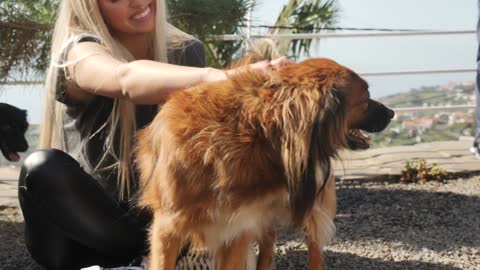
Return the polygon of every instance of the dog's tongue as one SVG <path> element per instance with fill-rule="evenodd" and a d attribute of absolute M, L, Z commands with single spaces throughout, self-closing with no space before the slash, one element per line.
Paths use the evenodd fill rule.
<path fill-rule="evenodd" d="M 8 156 L 11 161 L 17 162 L 21 159 L 20 158 L 19 154 L 15 152 L 12 152 L 8 154 Z"/>
<path fill-rule="evenodd" d="M 359 130 L 357 129 L 356 128 L 355 132 L 358 138 L 362 139 L 365 143 L 369 143 L 371 140 L 367 135 L 363 134 L 364 133 Z"/>

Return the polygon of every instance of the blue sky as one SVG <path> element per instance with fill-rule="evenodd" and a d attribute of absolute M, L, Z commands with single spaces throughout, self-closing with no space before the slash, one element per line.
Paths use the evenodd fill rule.
<path fill-rule="evenodd" d="M 324 39 L 312 47 L 311 57 L 328 57 L 361 73 L 366 72 L 469 68 L 475 68 L 475 64 L 477 43 L 475 35 L 457 35 L 449 36 L 400 37 L 374 38 Z M 478 13 L 477 0 L 464 0 L 460 1 L 446 0 L 339 0 L 341 12 L 336 25 L 346 27 L 409 29 L 438 30 L 475 30 Z M 470 81 L 474 80 L 474 74 L 465 73 L 455 74 L 403 76 L 371 77 L 366 78 L 370 85 L 370 90 L 373 97 L 384 96 L 418 87 L 442 84 L 451 81 Z M 40 123 L 43 98 L 40 87 L 25 87 L 3 88 L 0 95 L 0 102 L 7 102 L 29 111 L 29 120 L 33 123 Z M 287 0 L 257 0 L 257 7 L 253 14 L 253 24 L 264 24 L 271 25 Z"/>
<path fill-rule="evenodd" d="M 467 35 L 433 36 L 411 37 L 393 37 L 325 39 L 321 40 L 317 46 L 311 49 L 311 57 L 328 57 L 361 73 L 368 72 L 418 70 L 475 68 L 477 43 L 476 35 Z M 404 0 L 400 1 L 388 0 L 339 0 L 341 12 L 336 25 L 346 27 L 405 29 L 440 30 L 476 30 L 478 7 L 476 0 L 464 0 L 460 1 L 444 0 Z M 436 85 L 451 81 L 474 80 L 474 73 L 457 73 L 455 74 L 400 76 L 376 77 L 366 77 L 371 87 L 370 90 L 373 97 L 385 96 L 425 85 Z M 281 8 L 289 0 L 261 0 L 257 9 L 253 16 L 254 24 L 272 24 Z"/>

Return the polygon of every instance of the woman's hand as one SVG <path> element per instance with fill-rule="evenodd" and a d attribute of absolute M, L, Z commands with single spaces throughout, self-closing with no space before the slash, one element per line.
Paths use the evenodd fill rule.
<path fill-rule="evenodd" d="M 219 69 L 213 68 L 207 67 L 209 68 L 205 68 L 206 72 L 205 73 L 204 82 L 213 82 L 225 80 L 228 78 L 227 73 L 227 71 Z"/>
<path fill-rule="evenodd" d="M 251 64 L 247 67 L 249 67 L 253 69 L 264 70 L 272 68 L 273 69 L 277 70 L 284 66 L 285 65 L 290 63 L 294 63 L 291 60 L 284 56 L 277 58 L 270 61 L 269 60 L 265 60 L 257 62 L 258 63 Z"/>
<path fill-rule="evenodd" d="M 212 68 L 207 68 L 205 75 L 205 82 L 213 82 L 217 81 L 226 80 L 230 76 L 238 73 L 243 72 L 248 69 L 260 70 L 264 70 L 273 69 L 277 70 L 285 65 L 293 62 L 285 56 L 283 56 L 273 60 L 265 60 L 261 61 L 248 65 L 229 70 L 223 70 Z"/>

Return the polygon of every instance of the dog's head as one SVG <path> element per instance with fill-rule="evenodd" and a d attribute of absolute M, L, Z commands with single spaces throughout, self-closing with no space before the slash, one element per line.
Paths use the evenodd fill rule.
<path fill-rule="evenodd" d="M 22 110 L 8 104 L 0 103 L 0 148 L 3 155 L 10 161 L 19 161 L 20 157 L 17 152 L 25 152 L 28 148 L 28 144 L 25 138 L 25 134 L 28 128 L 27 115 L 25 110 Z"/>
<path fill-rule="evenodd" d="M 320 136 L 332 147 L 331 151 L 323 152 L 329 158 L 335 155 L 340 148 L 347 148 L 353 150 L 369 148 L 369 139 L 363 132 L 375 133 L 384 130 L 394 116 L 394 111 L 377 101 L 370 98 L 369 87 L 366 81 L 353 71 L 329 59 L 312 59 L 296 64 L 290 64 L 280 71 L 282 79 L 289 86 L 290 102 L 289 107 L 294 115 L 301 116 L 297 121 L 305 121 L 312 134 L 316 132 L 315 129 L 321 128 Z M 319 140 L 312 136 L 312 143 Z"/>
<path fill-rule="evenodd" d="M 343 104 L 342 109 L 346 115 L 346 125 L 348 129 L 348 137 L 347 135 L 348 148 L 353 150 L 370 148 L 369 147 L 370 138 L 362 132 L 376 133 L 380 132 L 386 128 L 395 114 L 394 111 L 377 101 L 370 98 L 370 94 L 368 88 L 368 84 L 362 78 L 352 71 L 348 69 L 347 74 L 346 83 L 344 87 L 340 89 L 341 95 L 344 95 L 346 102 Z"/>
<path fill-rule="evenodd" d="M 382 104 L 371 99 L 368 89 L 368 85 L 361 77 L 351 70 L 329 59 L 312 59 L 296 64 L 289 64 L 278 71 L 280 84 L 273 96 L 273 105 L 277 106 L 273 115 L 274 122 L 279 123 L 279 128 L 281 135 L 281 147 L 283 163 L 288 183 L 293 220 L 296 225 L 300 225 L 306 213 L 310 210 L 318 190 L 318 185 L 323 186 L 330 174 L 330 158 L 338 156 L 338 150 L 343 148 L 352 149 L 365 149 L 369 147 L 369 139 L 361 132 L 380 132 L 389 124 L 394 115 L 393 111 Z M 323 180 L 318 181 L 319 174 Z"/>

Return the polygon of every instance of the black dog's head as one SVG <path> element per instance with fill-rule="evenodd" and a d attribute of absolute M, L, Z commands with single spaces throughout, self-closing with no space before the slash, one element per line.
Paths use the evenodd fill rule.
<path fill-rule="evenodd" d="M 25 110 L 22 110 L 8 104 L 0 103 L 0 148 L 3 155 L 10 161 L 19 161 L 20 157 L 17 152 L 25 152 L 28 148 L 28 144 L 26 140 L 25 135 L 29 125 L 27 121 L 27 115 Z"/>

